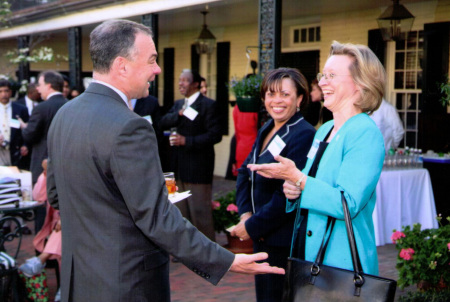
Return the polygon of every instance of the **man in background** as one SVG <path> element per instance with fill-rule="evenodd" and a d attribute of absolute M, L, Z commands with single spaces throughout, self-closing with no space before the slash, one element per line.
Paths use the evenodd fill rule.
<path fill-rule="evenodd" d="M 133 112 L 130 100 L 148 96 L 149 84 L 161 71 L 156 61 L 157 55 L 150 28 L 128 20 L 108 20 L 96 27 L 90 35 L 90 53 L 93 64 L 93 81 L 75 101 L 69 102 L 58 112 L 50 128 L 48 141 L 49 155 L 47 178 L 48 199 L 51 205 L 60 210 L 63 234 L 62 238 L 61 301 L 147 301 L 170 302 L 170 294 L 168 253 L 172 254 L 190 269 L 204 279 L 216 285 L 227 271 L 251 273 L 283 273 L 283 270 L 254 262 L 265 259 L 268 254 L 244 255 L 234 255 L 206 238 L 191 225 L 168 199 L 168 194 L 156 149 L 156 138 L 151 124 Z"/>
<path fill-rule="evenodd" d="M 149 96 L 143 98 L 137 99 L 131 99 L 131 105 L 134 112 L 149 121 L 152 125 L 155 132 L 158 144 L 158 148 L 159 154 L 161 160 L 161 164 L 163 164 L 166 155 L 165 152 L 161 152 L 164 150 L 163 139 L 163 135 L 162 131 L 159 126 L 159 122 L 161 118 L 161 110 L 157 98 L 151 95 L 147 95 Z"/>
<path fill-rule="evenodd" d="M 34 108 L 28 123 L 21 122 L 22 135 L 26 143 L 32 146 L 32 150 L 30 170 L 32 174 L 32 185 L 36 183 L 39 176 L 43 171 L 42 164 L 43 160 L 48 157 L 47 146 L 47 136 L 50 125 L 56 113 L 66 102 L 66 98 L 62 95 L 63 85 L 63 77 L 57 71 L 48 70 L 39 74 L 38 79 L 37 89 L 43 101 Z M 37 233 L 41 229 L 45 219 L 46 208 L 40 207 L 35 210 L 35 231 Z"/>
<path fill-rule="evenodd" d="M 396 149 L 399 145 L 403 137 L 404 133 L 404 129 L 402 123 L 400 119 L 397 111 L 394 106 L 388 103 L 384 98 L 379 108 L 369 116 L 374 120 L 383 135 L 385 146 L 386 155 L 390 148 Z"/>
<path fill-rule="evenodd" d="M 70 97 L 71 99 L 71 93 L 69 77 L 65 75 L 62 75 L 64 82 L 62 92 L 63 96 L 68 100 Z"/>
<path fill-rule="evenodd" d="M 177 127 L 177 134 L 170 137 L 170 143 L 175 154 L 177 166 L 175 173 L 178 181 L 177 185 L 181 191 L 191 190 L 192 196 L 176 204 L 185 218 L 186 218 L 213 242 L 216 238 L 213 223 L 211 203 L 212 197 L 212 186 L 215 156 L 214 145 L 222 140 L 221 129 L 215 101 L 204 96 L 200 92 L 201 77 L 197 72 L 186 69 L 181 72 L 179 80 L 179 91 L 184 98 L 176 101 L 168 113 L 161 118 L 160 127 L 165 130 L 173 127 Z"/>
<path fill-rule="evenodd" d="M 208 86 L 205 78 L 201 77 L 200 92 L 203 96 L 207 96 L 207 90 Z"/>
<path fill-rule="evenodd" d="M 27 107 L 29 116 L 31 116 L 33 109 L 38 105 L 41 100 L 39 92 L 38 92 L 36 83 L 30 83 L 27 88 L 27 94 L 23 97 L 17 100 L 16 103 L 23 105 Z M 22 169 L 26 170 L 30 170 L 31 159 L 32 149 L 31 145 L 28 146 L 28 154 L 22 158 L 23 165 Z M 29 121 L 27 119 L 25 122 Z"/>
<path fill-rule="evenodd" d="M 41 101 L 39 92 L 38 91 L 36 85 L 36 83 L 29 83 L 27 87 L 27 93 L 24 97 L 20 98 L 16 101 L 19 104 L 26 106 L 28 110 L 29 116 L 31 116 L 33 110 L 38 104 Z"/>
<path fill-rule="evenodd" d="M 20 169 L 25 169 L 24 162 L 25 157 L 28 155 L 28 149 L 23 140 L 18 117 L 27 122 L 29 118 L 28 112 L 26 107 L 10 100 L 12 94 L 11 85 L 8 80 L 0 80 L 0 165 L 7 166 L 16 166 Z"/>
<path fill-rule="evenodd" d="M 21 132 L 19 118 L 27 122 L 29 118 L 28 112 L 26 107 L 16 102 L 11 102 L 10 98 L 12 94 L 11 85 L 9 81 L 5 80 L 0 80 L 0 165 L 5 166 L 16 166 L 20 169 L 29 169 L 26 164 L 29 164 L 29 151 L 23 140 Z M 22 234 L 26 235 L 31 234 L 31 230 L 23 223 L 23 219 L 20 217 L 16 217 L 20 222 L 22 226 Z M 8 231 L 9 226 L 6 226 L 5 235 Z"/>
<path fill-rule="evenodd" d="M 158 128 L 157 126 L 161 117 L 161 113 L 159 104 L 158 99 L 151 95 L 147 95 L 149 96 L 143 98 L 137 99 L 131 99 L 131 105 L 134 112 L 143 117 L 147 119 L 153 126 L 153 128 Z"/>
<path fill-rule="evenodd" d="M 67 101 L 62 93 L 64 82 L 62 75 L 55 71 L 49 70 L 39 74 L 38 79 L 37 89 L 43 101 L 39 105 L 34 108 L 29 120 L 28 123 L 21 123 L 22 133 L 25 142 L 32 145 L 33 151 L 31 162 L 32 184 L 36 183 L 37 179 L 43 170 L 42 165 L 42 161 L 47 158 L 47 134 L 51 123 L 56 113 Z"/>

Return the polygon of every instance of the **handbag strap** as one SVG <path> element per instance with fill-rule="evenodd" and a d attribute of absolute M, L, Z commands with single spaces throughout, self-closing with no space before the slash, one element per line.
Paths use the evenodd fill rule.
<path fill-rule="evenodd" d="M 362 266 L 360 260 L 359 254 L 357 250 L 351 219 L 347 203 L 343 192 L 341 190 L 341 197 L 343 208 L 344 217 L 346 226 L 347 233 L 352 259 L 355 287 L 360 288 L 364 284 L 364 280 Z M 336 218 L 328 217 L 327 225 L 325 233 L 314 263 L 311 268 L 311 274 L 316 277 L 320 271 L 320 266 L 323 262 L 327 246 L 333 230 Z M 330 230 L 329 235 L 327 236 L 329 228 Z"/>
<path fill-rule="evenodd" d="M 362 267 L 354 236 L 354 232 L 353 230 L 352 223 L 347 203 L 343 192 L 341 190 L 342 201 L 344 216 L 348 238 L 352 259 L 354 271 L 354 279 L 356 287 L 360 287 L 364 284 L 364 280 Z"/>
<path fill-rule="evenodd" d="M 314 262 L 311 267 L 311 274 L 309 283 L 314 285 L 315 281 L 315 277 L 319 276 L 320 270 L 320 266 L 323 262 L 326 249 L 328 245 L 329 239 L 333 230 L 336 219 L 337 218 L 328 217 L 328 219 L 326 229 L 318 253 Z M 328 236 L 327 237 L 328 231 L 329 230 L 330 230 Z"/>
<path fill-rule="evenodd" d="M 336 218 L 328 217 L 328 219 L 326 229 L 318 252 L 315 260 L 314 265 L 319 265 L 323 263 L 325 252 L 327 248 L 329 240 L 330 237 L 335 225 Z M 329 234 L 327 237 L 328 231 L 330 228 Z"/>

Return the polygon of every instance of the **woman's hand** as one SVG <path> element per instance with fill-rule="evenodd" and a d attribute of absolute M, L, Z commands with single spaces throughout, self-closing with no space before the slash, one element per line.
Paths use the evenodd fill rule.
<path fill-rule="evenodd" d="M 245 225 L 245 221 L 252 216 L 250 214 L 250 216 L 243 218 L 234 228 L 230 233 L 230 235 L 236 237 L 240 238 L 241 241 L 245 240 L 250 239 L 250 237 L 246 230 Z"/>
<path fill-rule="evenodd" d="M 301 193 L 301 191 L 300 187 L 298 187 L 293 183 L 289 181 L 285 181 L 283 185 L 283 191 L 285 195 L 288 199 L 298 199 Z"/>
<path fill-rule="evenodd" d="M 275 160 L 279 161 L 279 163 L 263 164 L 248 164 L 247 167 L 253 171 L 257 171 L 257 173 L 267 178 L 274 178 L 279 179 L 288 180 L 294 183 L 299 179 L 302 174 L 296 167 L 295 163 L 291 160 L 279 155 L 274 157 Z"/>
<path fill-rule="evenodd" d="M 55 223 L 54 231 L 59 232 L 61 229 L 61 221 L 60 218 L 56 224 Z"/>

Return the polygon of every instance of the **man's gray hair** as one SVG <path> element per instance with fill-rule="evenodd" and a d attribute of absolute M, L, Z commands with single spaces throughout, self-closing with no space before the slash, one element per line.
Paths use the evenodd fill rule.
<path fill-rule="evenodd" d="M 152 36 L 152 32 L 150 28 L 141 24 L 127 20 L 108 20 L 96 27 L 90 34 L 90 53 L 94 71 L 101 73 L 108 73 L 115 58 L 119 56 L 124 57 L 128 59 L 132 59 L 135 50 L 134 46 L 136 34 L 141 33 Z"/>

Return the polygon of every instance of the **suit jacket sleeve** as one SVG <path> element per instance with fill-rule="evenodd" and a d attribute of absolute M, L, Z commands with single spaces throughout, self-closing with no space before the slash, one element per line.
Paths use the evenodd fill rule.
<path fill-rule="evenodd" d="M 28 123 L 30 118 L 30 116 L 28 112 L 28 110 L 25 106 L 24 110 L 21 111 L 20 116 L 22 120 L 26 123 Z M 23 144 L 27 146 L 27 147 L 31 147 L 31 144 L 27 143 L 23 138 L 23 133 L 22 135 L 23 129 L 21 129 L 21 136 L 23 140 Z"/>
<path fill-rule="evenodd" d="M 160 107 L 158 103 L 156 103 L 156 104 L 153 111 L 151 115 L 153 124 L 152 123 L 153 127 L 157 133 L 161 132 L 161 129 L 159 125 L 160 124 L 161 116 L 161 112 Z"/>
<path fill-rule="evenodd" d="M 28 111 L 28 109 L 26 107 L 22 106 L 21 105 L 20 110 L 18 114 L 21 119 L 25 122 L 28 122 L 30 117 Z M 16 116 L 12 117 L 15 118 L 16 118 Z"/>
<path fill-rule="evenodd" d="M 24 122 L 28 122 L 29 118 L 28 110 L 26 107 L 22 106 L 19 107 L 13 106 L 13 118 L 16 119 L 18 115 Z M 19 136 L 18 140 L 18 144 L 21 146 L 25 145 L 23 141 L 22 129 L 16 129 L 14 130 L 18 130 Z M 14 108 L 16 107 L 17 109 Z"/>
<path fill-rule="evenodd" d="M 148 152 L 156 147 L 156 138 L 148 122 L 140 118 L 129 120 L 118 135 L 111 154 L 111 170 L 116 184 L 137 227 L 155 243 L 179 259 L 189 268 L 213 284 L 217 284 L 230 267 L 234 259 L 234 255 L 217 244 L 210 241 L 186 220 L 181 215 L 178 209 L 168 201 L 168 195 L 163 176 L 161 172 L 160 161 L 157 152 Z"/>
<path fill-rule="evenodd" d="M 186 148 L 192 148 L 201 149 L 205 147 L 213 145 L 220 142 L 222 138 L 220 122 L 220 118 L 217 111 L 217 104 L 215 101 L 209 100 L 210 101 L 203 104 L 206 106 L 205 111 L 205 119 L 204 117 L 205 124 L 204 129 L 206 129 L 206 132 L 196 135 L 186 136 Z"/>
<path fill-rule="evenodd" d="M 58 209 L 59 209 L 59 203 L 54 176 L 53 166 L 52 163 L 51 158 L 48 158 L 47 165 L 47 197 L 48 201 L 53 208 Z"/>
<path fill-rule="evenodd" d="M 43 121 L 43 116 L 44 114 L 41 106 L 36 106 L 33 110 L 32 114 L 28 122 L 28 124 L 26 128 L 22 129 L 22 135 L 24 139 L 27 144 L 34 144 L 40 140 L 43 136 L 44 130 L 45 132 Z"/>
<path fill-rule="evenodd" d="M 178 113 L 182 106 L 180 102 L 184 102 L 184 100 L 179 100 L 175 102 L 175 103 L 169 111 L 163 116 L 161 118 L 159 122 L 159 129 L 163 130 L 167 130 L 171 128 L 172 127 L 176 127 L 178 123 L 179 117 L 179 113 Z"/>

